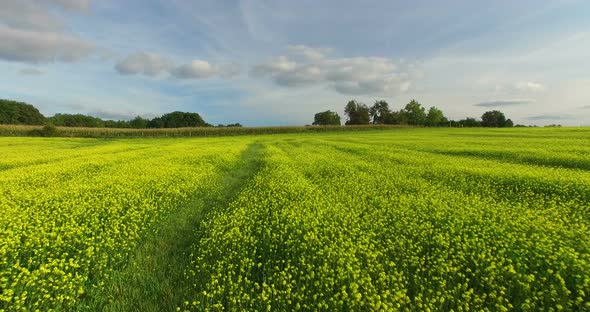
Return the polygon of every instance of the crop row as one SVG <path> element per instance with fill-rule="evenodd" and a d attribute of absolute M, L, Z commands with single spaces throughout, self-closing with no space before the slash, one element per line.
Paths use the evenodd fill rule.
<path fill-rule="evenodd" d="M 183 308 L 190 310 L 376 310 L 462 311 L 473 310 L 490 311 L 589 310 L 590 274 L 589 225 L 587 216 L 589 176 L 586 171 L 521 165 L 490 159 L 437 155 L 412 150 L 415 142 L 401 143 L 390 136 L 367 135 L 344 139 L 337 137 L 268 140 L 264 167 L 237 199 L 225 210 L 211 215 L 208 221 L 203 223 L 195 239 L 192 268 L 187 271 L 187 278 L 193 281 L 193 296 L 187 299 Z M 386 144 L 369 144 L 373 138 Z"/>
<path fill-rule="evenodd" d="M 0 310 L 56 310 L 70 309 L 94 289 L 104 286 L 110 273 L 125 265 L 129 254 L 161 217 L 199 193 L 218 186 L 213 184 L 220 168 L 234 162 L 246 145 L 239 142 L 230 145 L 213 141 L 186 142 L 174 141 L 156 145 L 150 142 L 96 141 L 92 144 L 62 140 L 39 141 L 34 145 L 37 149 L 54 151 L 51 159 L 32 153 L 19 153 L 30 148 L 16 139 L 2 139 L 6 144 L 2 148 L 6 154 L 18 159 L 13 168 L 2 172 L 0 176 L 0 281 Z"/>

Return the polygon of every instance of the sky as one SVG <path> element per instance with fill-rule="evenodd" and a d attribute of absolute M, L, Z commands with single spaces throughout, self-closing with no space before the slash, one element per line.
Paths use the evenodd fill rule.
<path fill-rule="evenodd" d="M 485 111 L 499 110 L 518 124 L 590 126 L 590 1 L 584 0 L 426 0 L 408 1 L 402 0 L 244 1 L 216 0 L 0 0 L 0 97 L 34 104 L 46 117 L 58 113 L 80 113 L 108 119 L 130 119 L 136 116 L 150 118 L 174 111 L 198 112 L 210 124 L 238 122 L 247 126 L 297 125 L 311 124 L 315 113 L 328 110 L 337 111 L 344 119 L 343 108 L 352 99 L 371 105 L 377 100 L 385 100 L 397 111 L 414 98 L 427 108 L 436 106 L 452 119 L 481 116 Z"/>

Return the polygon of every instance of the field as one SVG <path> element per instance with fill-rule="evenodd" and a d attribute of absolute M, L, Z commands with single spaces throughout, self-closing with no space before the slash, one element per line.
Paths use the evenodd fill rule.
<path fill-rule="evenodd" d="M 590 128 L 493 129 L 398 129 L 378 131 L 285 134 L 205 138 L 149 138 L 121 139 L 0 137 L 0 310 L 11 311 L 177 311 L 227 310 L 426 311 L 590 311 Z"/>

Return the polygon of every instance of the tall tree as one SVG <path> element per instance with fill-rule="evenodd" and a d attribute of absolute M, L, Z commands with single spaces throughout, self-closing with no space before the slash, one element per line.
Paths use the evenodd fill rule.
<path fill-rule="evenodd" d="M 315 114 L 314 119 L 313 125 L 341 125 L 341 119 L 339 115 L 335 112 L 328 110 L 328 111 L 317 113 Z"/>
<path fill-rule="evenodd" d="M 399 111 L 391 111 L 386 115 L 384 117 L 384 123 L 387 124 L 393 125 L 394 124 L 401 124 L 405 123 L 403 114 Z"/>
<path fill-rule="evenodd" d="M 426 120 L 426 115 L 425 108 L 419 103 L 415 100 L 411 100 L 405 107 L 402 111 L 405 116 L 409 125 L 424 125 Z"/>
<path fill-rule="evenodd" d="M 446 118 L 441 110 L 433 106 L 429 110 L 426 116 L 426 125 L 431 127 L 435 127 L 447 122 L 447 118 Z"/>
<path fill-rule="evenodd" d="M 409 124 L 408 117 L 408 116 L 405 110 L 403 109 L 393 113 L 392 115 L 396 118 L 398 124 L 406 125 Z"/>
<path fill-rule="evenodd" d="M 370 115 L 368 106 L 366 104 L 360 103 L 355 100 L 350 100 L 347 104 L 345 108 L 345 114 L 349 117 L 345 124 L 348 125 L 364 125 L 369 124 L 370 120 Z"/>
<path fill-rule="evenodd" d="M 389 121 L 391 113 L 389 106 L 387 102 L 383 100 L 380 100 L 375 102 L 373 106 L 370 109 L 370 113 L 372 120 L 373 124 L 384 124 L 388 122 L 386 121 Z"/>
<path fill-rule="evenodd" d="M 143 118 L 139 116 L 138 116 L 128 122 L 131 128 L 136 128 L 140 129 L 143 128 L 147 128 L 149 120 Z"/>
<path fill-rule="evenodd" d="M 491 111 L 488 111 L 483 114 L 481 118 L 482 119 L 482 123 L 481 123 L 483 127 L 505 127 L 506 125 L 506 118 L 505 116 L 502 112 L 495 110 Z"/>
<path fill-rule="evenodd" d="M 201 117 L 198 113 L 193 113 L 176 111 L 171 113 L 166 114 L 160 117 L 164 124 L 165 129 L 166 128 L 194 127 L 204 127 L 208 125 Z"/>
<path fill-rule="evenodd" d="M 156 117 L 154 118 L 148 122 L 148 128 L 164 128 L 165 126 L 165 124 L 161 117 Z"/>

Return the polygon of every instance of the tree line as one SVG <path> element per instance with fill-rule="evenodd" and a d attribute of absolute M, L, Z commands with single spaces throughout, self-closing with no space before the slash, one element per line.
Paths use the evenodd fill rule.
<path fill-rule="evenodd" d="M 0 124 L 25 125 L 42 125 L 47 124 L 64 127 L 114 128 L 171 128 L 194 127 L 212 127 L 214 126 L 204 121 L 202 117 L 197 113 L 175 111 L 152 119 L 143 118 L 138 116 L 131 120 L 106 120 L 88 115 L 78 114 L 64 114 L 58 113 L 51 117 L 46 117 L 36 108 L 32 105 L 22 102 L 0 99 Z M 238 123 L 224 125 L 222 124 L 217 125 L 217 127 L 243 127 Z"/>
<path fill-rule="evenodd" d="M 64 127 L 115 128 L 134 128 L 138 129 L 151 128 L 214 127 L 208 123 L 197 113 L 175 111 L 150 119 L 138 116 L 130 120 L 107 120 L 83 114 L 56 114 L 51 117 L 46 117 L 42 114 L 33 105 L 16 101 L 0 99 L 0 124 L 31 125 L 42 125 L 47 124 Z M 391 110 L 388 103 L 383 100 L 378 100 L 371 107 L 352 99 L 346 105 L 344 111 L 347 118 L 344 125 L 367 125 L 371 124 L 386 125 L 406 125 L 436 127 L 514 127 L 512 120 L 506 118 L 502 112 L 496 110 L 486 112 L 478 119 L 469 117 L 461 120 L 449 120 L 439 108 L 433 106 L 428 109 L 414 99 L 404 106 L 400 111 Z M 336 112 L 326 111 L 315 114 L 313 125 L 341 125 L 341 118 Z M 220 124 L 216 127 L 243 127 L 238 123 L 224 125 Z"/>
<path fill-rule="evenodd" d="M 415 100 L 410 101 L 404 108 L 398 111 L 391 110 L 388 103 L 383 100 L 376 101 L 371 107 L 355 100 L 350 100 L 345 106 L 344 111 L 347 118 L 345 125 L 364 125 L 375 124 L 398 125 L 405 125 L 437 127 L 513 127 L 514 125 L 511 119 L 507 119 L 502 112 L 495 110 L 485 112 L 481 117 L 481 121 L 470 117 L 457 121 L 448 119 L 441 110 L 434 106 L 427 109 Z M 341 125 L 341 117 L 335 112 L 329 110 L 315 114 L 313 125 Z"/>
<path fill-rule="evenodd" d="M 46 119 L 39 111 L 39 110 L 32 105 L 26 103 L 8 100 L 0 99 L 0 124 L 10 124 L 41 125 L 45 123 Z"/>

